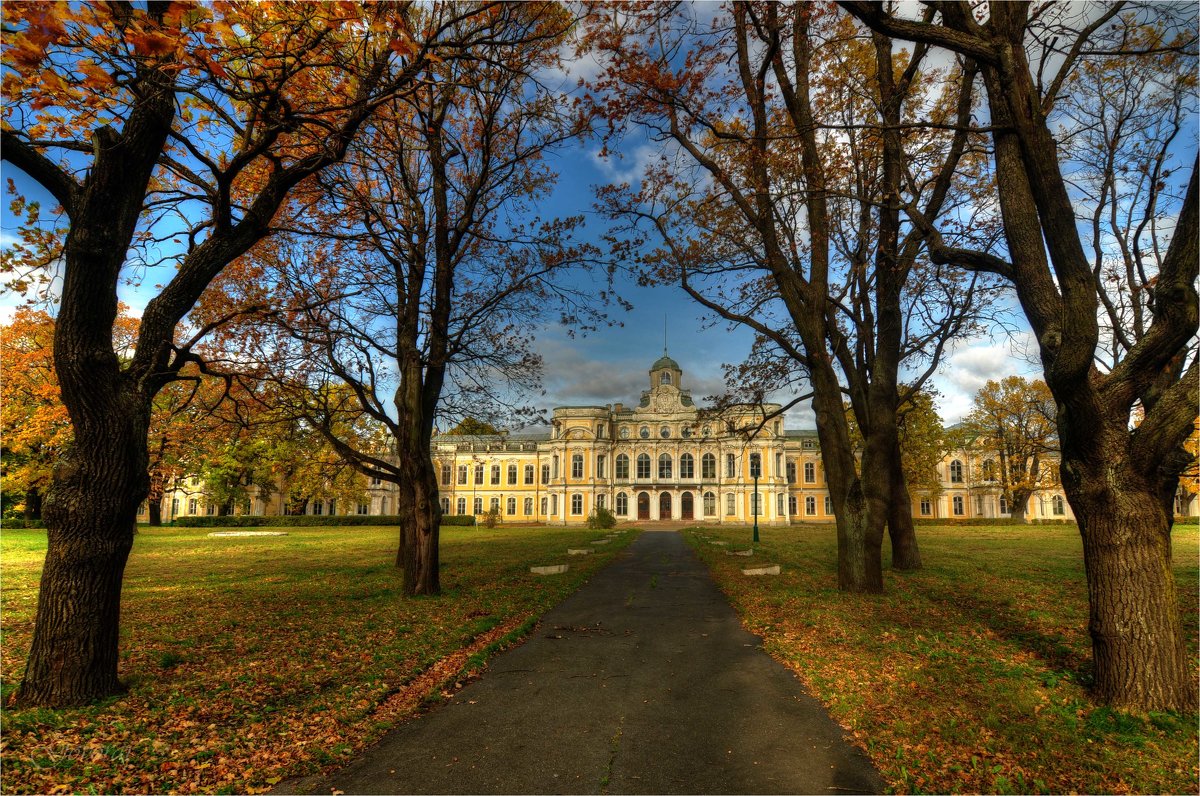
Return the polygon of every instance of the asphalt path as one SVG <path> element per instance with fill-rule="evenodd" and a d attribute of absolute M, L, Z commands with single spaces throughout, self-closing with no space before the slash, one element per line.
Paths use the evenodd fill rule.
<path fill-rule="evenodd" d="M 843 740 L 844 732 L 804 690 L 795 675 L 763 652 L 759 638 L 746 631 L 700 561 L 676 531 L 646 531 L 578 591 L 549 613 L 525 643 L 494 658 L 483 675 L 433 711 L 396 729 L 352 763 L 329 776 L 284 784 L 280 789 L 311 793 L 663 793 L 879 793 L 884 785 L 866 757 Z"/>

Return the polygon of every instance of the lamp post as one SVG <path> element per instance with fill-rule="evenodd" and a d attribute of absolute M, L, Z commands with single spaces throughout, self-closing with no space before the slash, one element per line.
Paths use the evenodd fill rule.
<path fill-rule="evenodd" d="M 758 481 L 761 474 L 761 454 L 757 453 L 752 453 L 750 458 L 751 470 L 751 474 L 754 480 L 754 489 L 752 505 L 753 513 L 753 543 L 759 543 L 759 528 L 758 524 L 759 502 Z"/>

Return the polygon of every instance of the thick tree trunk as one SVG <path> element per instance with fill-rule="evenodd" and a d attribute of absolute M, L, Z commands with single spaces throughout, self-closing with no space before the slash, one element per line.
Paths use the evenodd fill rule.
<path fill-rule="evenodd" d="M 24 677 L 15 698 L 22 705 L 66 706 L 82 704 L 124 691 L 118 679 L 119 624 L 122 576 L 132 546 L 138 506 L 149 490 L 145 445 L 148 412 L 123 413 L 119 400 L 110 403 L 112 413 L 100 429 L 77 430 L 75 447 L 58 464 L 45 506 L 48 548 L 41 580 L 33 639 Z"/>
<path fill-rule="evenodd" d="M 158 527 L 162 525 L 161 506 L 161 502 L 150 497 L 148 505 L 148 524 L 153 527 Z"/>
<path fill-rule="evenodd" d="M 868 501 L 865 496 L 862 482 L 856 478 L 849 491 L 841 511 L 836 513 L 836 524 L 838 539 L 838 588 L 843 591 L 861 593 L 883 593 L 882 560 L 882 533 L 873 533 L 869 516 Z"/>
<path fill-rule="evenodd" d="M 1191 710 L 1198 704 L 1192 661 L 1183 637 L 1175 579 L 1171 565 L 1170 522 L 1153 490 L 1125 487 L 1140 480 L 1130 474 L 1114 477 L 1100 500 L 1072 501 L 1082 534 L 1089 593 L 1089 631 L 1092 637 L 1095 672 L 1095 694 L 1099 701 L 1119 707 L 1140 710 Z"/>
<path fill-rule="evenodd" d="M 433 469 L 426 452 L 424 465 L 418 465 L 415 472 L 410 473 L 411 479 L 400 485 L 398 500 L 398 511 L 400 527 L 400 541 L 395 565 L 403 570 L 403 590 L 406 595 L 431 595 L 440 593 L 439 535 L 441 519 L 441 512 Z"/>
<path fill-rule="evenodd" d="M 891 497 L 888 504 L 887 527 L 892 553 L 892 568 L 900 570 L 917 570 L 923 566 L 914 525 L 911 497 L 904 474 L 898 446 L 891 459 Z"/>

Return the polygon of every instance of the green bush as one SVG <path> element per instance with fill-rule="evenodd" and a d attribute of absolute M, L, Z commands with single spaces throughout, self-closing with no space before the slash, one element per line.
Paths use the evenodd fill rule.
<path fill-rule="evenodd" d="M 476 526 L 476 518 L 472 515 L 443 515 L 441 523 L 442 526 Z"/>
<path fill-rule="evenodd" d="M 12 529 L 43 529 L 46 527 L 43 520 L 29 520 L 22 518 L 4 518 L 0 523 L 3 528 Z"/>
<path fill-rule="evenodd" d="M 495 528 L 500 518 L 499 506 L 492 505 L 484 516 L 484 523 L 485 527 L 490 529 Z"/>
<path fill-rule="evenodd" d="M 1016 524 L 1014 520 L 1007 518 L 945 518 L 919 517 L 914 519 L 914 524 L 919 526 L 924 525 L 953 526 L 1008 526 Z M 1039 519 L 1028 521 L 1029 525 L 1067 525 L 1074 524 L 1075 520 L 1065 519 Z"/>
<path fill-rule="evenodd" d="M 612 529 L 616 524 L 616 517 L 606 507 L 598 507 L 595 512 L 588 517 L 587 522 L 587 528 L 595 530 Z"/>

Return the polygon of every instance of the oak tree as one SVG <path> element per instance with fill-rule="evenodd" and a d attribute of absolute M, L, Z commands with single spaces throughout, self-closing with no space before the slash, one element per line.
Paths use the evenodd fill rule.
<path fill-rule="evenodd" d="M 1063 488 L 1078 520 L 1084 548 L 1097 699 L 1113 705 L 1140 710 L 1190 709 L 1198 703 L 1194 663 L 1184 640 L 1171 561 L 1172 507 L 1180 476 L 1190 460 L 1184 445 L 1194 426 L 1200 394 L 1196 341 L 1200 312 L 1196 286 L 1200 248 L 1200 195 L 1195 137 L 1172 135 L 1173 118 L 1195 125 L 1193 92 L 1185 87 L 1195 78 L 1196 8 L 1169 4 L 1064 4 L 942 2 L 926 6 L 934 12 L 922 20 L 907 18 L 896 8 L 879 2 L 843 2 L 842 6 L 879 33 L 952 51 L 975 62 L 986 92 L 996 183 L 1007 252 L 1001 258 L 934 241 L 933 258 L 992 272 L 1010 281 L 1037 340 L 1045 380 L 1055 400 Z M 1083 109 L 1096 126 L 1083 135 L 1110 139 L 1099 153 L 1070 148 L 1074 125 L 1063 122 Z M 1123 78 L 1103 75 L 1128 66 L 1158 74 L 1130 93 L 1121 91 Z M 1146 146 L 1137 155 L 1118 154 L 1138 125 L 1152 135 L 1137 135 Z M 1166 123 L 1158 125 L 1135 109 L 1156 106 Z M 1072 181 L 1081 168 L 1092 190 L 1073 191 Z M 1138 411 L 1145 415 L 1135 429 L 1131 421 Z"/>

